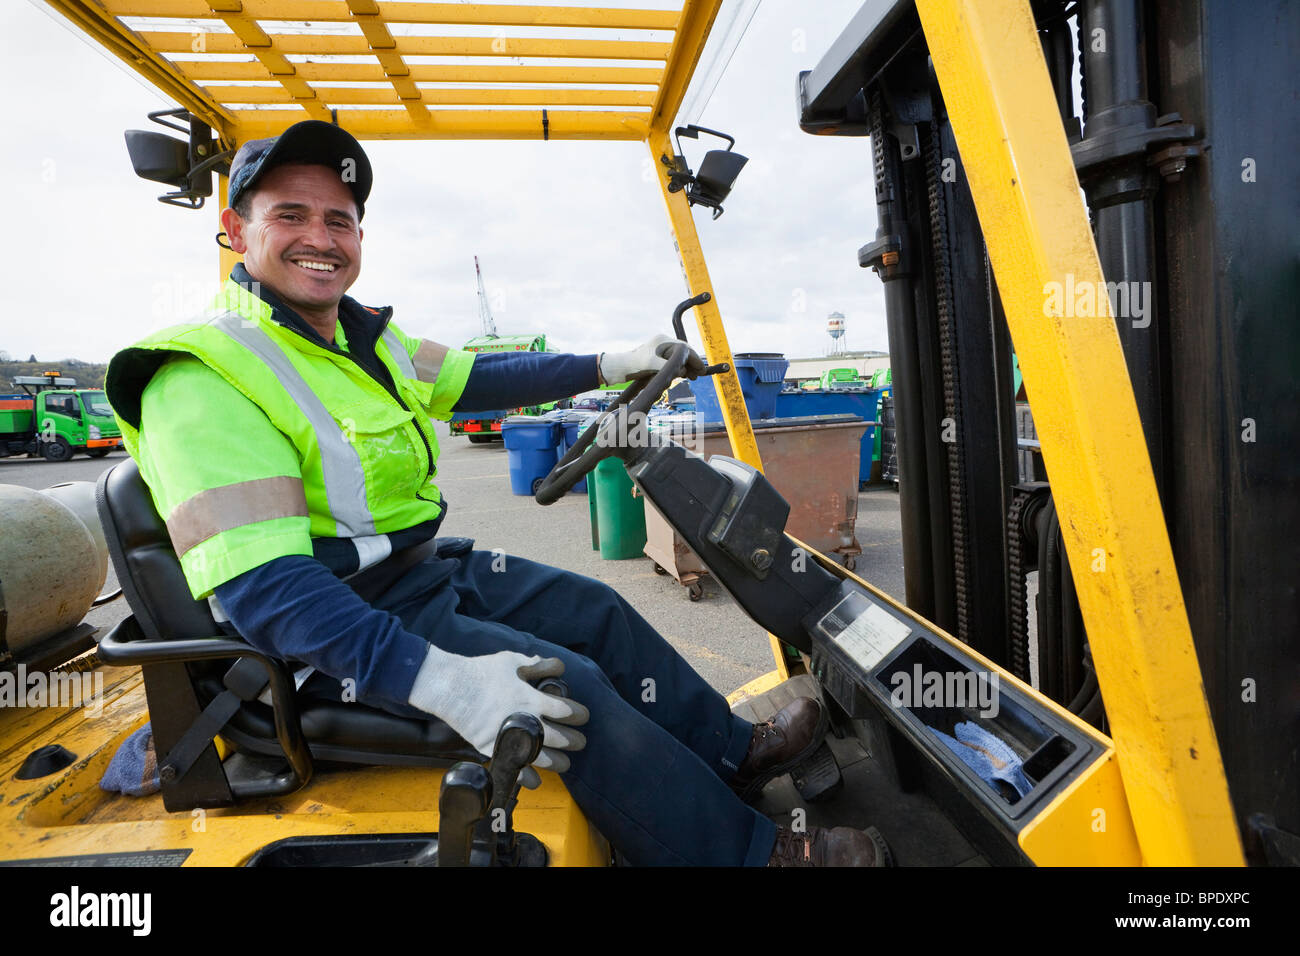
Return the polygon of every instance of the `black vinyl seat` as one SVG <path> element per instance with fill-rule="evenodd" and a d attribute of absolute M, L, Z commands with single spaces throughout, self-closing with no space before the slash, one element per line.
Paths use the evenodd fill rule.
<path fill-rule="evenodd" d="M 100 657 L 109 664 L 142 665 L 165 806 L 172 811 L 229 805 L 241 798 L 286 794 L 301 787 L 311 778 L 314 758 L 345 763 L 432 766 L 449 766 L 460 760 L 482 761 L 484 757 L 440 720 L 401 717 L 362 704 L 299 695 L 289 665 L 261 653 L 239 637 L 224 634 L 204 601 L 193 600 L 166 528 L 134 460 L 129 459 L 104 472 L 97 485 L 97 507 L 117 577 L 132 613 L 100 641 Z M 242 754 L 263 755 L 263 759 L 221 761 L 211 740 L 218 733 Z M 256 699 L 269 685 L 272 707 Z M 436 553 L 436 543 L 427 543 L 428 554 Z"/>

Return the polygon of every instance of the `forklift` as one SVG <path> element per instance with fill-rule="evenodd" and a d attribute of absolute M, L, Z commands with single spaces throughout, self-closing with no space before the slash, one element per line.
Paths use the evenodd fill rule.
<path fill-rule="evenodd" d="M 831 714 L 832 733 L 813 759 L 767 789 L 759 808 L 780 821 L 879 827 L 901 865 L 1087 866 L 1293 864 L 1300 860 L 1295 567 L 1300 566 L 1294 409 L 1295 181 L 1281 172 L 1297 148 L 1286 37 L 1296 35 L 1300 13 L 1282 0 L 1263 0 L 1248 18 L 1223 0 L 905 0 L 867 3 L 797 86 L 797 123 L 807 133 L 866 137 L 862 164 L 875 178 L 878 223 L 853 268 L 871 268 L 885 287 L 907 594 L 892 597 L 784 531 L 789 506 L 766 481 L 691 208 L 721 209 L 745 157 L 711 149 L 695 169 L 672 141 L 674 119 L 723 0 L 685 0 L 677 10 L 412 5 L 413 22 L 671 30 L 672 42 L 508 39 L 508 54 L 663 59 L 664 69 L 407 65 L 410 38 L 388 31 L 391 4 L 318 4 L 312 19 L 355 18 L 366 37 L 268 33 L 249 12 L 185 2 L 49 3 L 182 105 L 169 116 L 186 140 L 151 132 L 128 137 L 137 173 L 171 186 L 163 201 L 199 208 L 239 142 L 273 134 L 305 116 L 332 120 L 362 137 L 623 138 L 648 144 L 692 296 L 672 313 L 679 340 L 691 311 L 733 450 L 706 460 L 667 439 L 620 443 L 616 421 L 646 408 L 686 367 L 683 343 L 653 380 L 631 385 L 562 458 L 535 494 L 548 505 L 607 457 L 615 457 L 741 608 L 770 633 L 774 670 L 731 695 L 735 711 L 762 720 L 796 696 L 817 695 Z M 0 857 L 7 861 L 165 865 L 605 865 L 619 858 L 550 773 L 537 791 L 520 792 L 517 774 L 536 755 L 541 728 L 525 714 L 506 721 L 487 765 L 443 725 L 298 698 L 287 666 L 216 630 L 205 604 L 190 599 L 164 526 L 130 460 L 100 478 L 99 513 L 132 614 L 101 639 L 93 658 L 64 666 L 103 668 L 112 704 L 97 721 L 59 709 L 0 716 Z M 609 82 L 654 83 L 649 112 L 556 108 L 628 102 L 600 91 L 471 90 L 458 95 L 504 109 L 437 110 L 442 91 L 420 90 L 413 81 Z M 151 717 L 162 788 L 154 797 L 109 796 L 95 786 L 117 746 Z M 1021 474 L 1012 351 L 1031 407 L 1042 473 Z M 222 21 L 230 33 L 138 32 L 123 20 L 134 13 Z M 238 78 L 276 81 L 254 95 L 286 109 L 235 109 L 253 93 L 217 84 Z M 298 50 L 374 55 L 376 64 L 290 62 Z M 378 79 L 394 87 L 375 99 L 311 82 Z M 346 110 L 338 104 L 393 101 L 397 110 Z M 1074 69 L 1083 73 L 1082 114 L 1071 91 Z M 249 51 L 255 63 L 204 59 Z"/>

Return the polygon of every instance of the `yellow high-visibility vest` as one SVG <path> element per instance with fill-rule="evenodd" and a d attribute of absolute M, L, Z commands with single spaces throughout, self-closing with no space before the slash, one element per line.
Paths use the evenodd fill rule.
<path fill-rule="evenodd" d="M 475 354 L 406 336 L 379 313 L 375 320 L 387 323 L 374 348 L 378 358 L 392 376 L 396 397 L 345 353 L 329 349 L 274 321 L 271 306 L 232 279 L 225 285 L 209 320 L 167 328 L 114 355 L 106 376 L 106 392 L 122 429 L 124 443 L 148 482 L 152 471 L 140 455 L 141 404 L 146 386 L 165 362 L 177 353 L 193 355 L 254 403 L 296 450 L 301 474 L 258 477 L 233 483 L 216 468 L 211 484 L 201 480 L 206 466 L 201 441 L 187 447 L 148 448 L 149 456 L 181 456 L 200 479 L 180 497 L 149 482 L 195 597 L 201 597 L 238 572 L 285 553 L 302 553 L 301 543 L 287 551 L 275 534 L 306 519 L 311 539 L 346 539 L 356 551 L 356 567 L 367 567 L 391 553 L 390 534 L 439 518 L 445 506 L 434 479 L 438 446 L 430 418 L 448 419 L 465 386 Z M 204 410 L 204 428 L 222 428 L 220 406 Z M 258 441 L 280 440 L 271 431 L 246 436 L 256 459 Z M 259 540 L 266 540 L 264 557 L 259 552 Z M 267 534 L 249 535 L 253 525 Z M 238 544 L 238 560 L 229 552 Z"/>

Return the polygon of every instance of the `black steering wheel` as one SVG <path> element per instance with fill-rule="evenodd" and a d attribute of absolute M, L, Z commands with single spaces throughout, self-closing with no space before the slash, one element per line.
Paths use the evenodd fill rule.
<path fill-rule="evenodd" d="M 664 366 L 652 377 L 633 381 L 582 434 L 544 479 L 535 494 L 535 500 L 542 505 L 549 505 L 560 499 L 580 480 L 594 469 L 600 461 L 626 451 L 628 446 L 617 444 L 617 434 L 612 435 L 613 441 L 596 441 L 602 430 L 618 425 L 618 409 L 626 406 L 625 421 L 634 422 L 633 416 L 644 416 L 667 387 L 685 371 L 691 349 L 685 341 L 678 341 L 667 353 Z"/>

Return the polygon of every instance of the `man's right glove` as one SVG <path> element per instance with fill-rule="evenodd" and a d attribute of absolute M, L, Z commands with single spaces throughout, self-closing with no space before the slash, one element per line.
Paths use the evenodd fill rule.
<path fill-rule="evenodd" d="M 502 722 L 514 712 L 526 712 L 542 719 L 544 730 L 543 748 L 533 766 L 563 774 L 571 766 L 565 751 L 585 748 L 586 736 L 572 727 L 587 723 L 590 711 L 578 702 L 541 692 L 527 682 L 562 676 L 565 664 L 558 658 L 529 657 L 509 650 L 472 658 L 451 654 L 431 645 L 418 672 L 408 698 L 410 705 L 439 717 L 482 754 L 490 757 Z M 526 767 L 522 777 L 526 786 L 535 787 L 541 781 Z"/>

